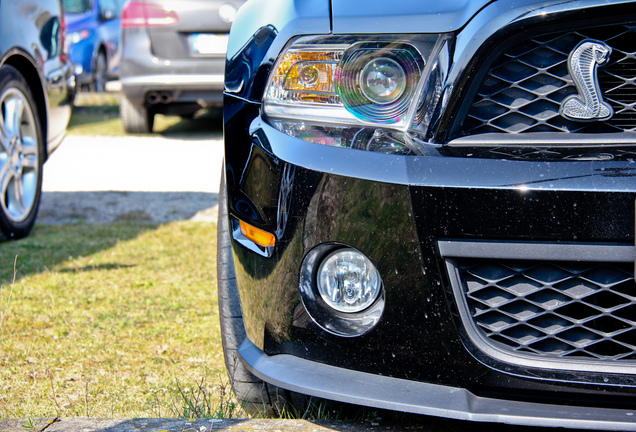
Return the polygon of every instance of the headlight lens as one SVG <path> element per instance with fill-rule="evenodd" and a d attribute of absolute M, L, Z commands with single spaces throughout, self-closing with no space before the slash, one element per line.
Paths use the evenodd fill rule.
<path fill-rule="evenodd" d="M 265 114 L 275 120 L 297 120 L 345 125 L 390 127 L 406 130 L 422 118 L 422 103 L 426 98 L 423 93 L 432 68 L 427 66 L 440 51 L 440 47 L 447 39 L 438 35 L 421 35 L 410 37 L 398 36 L 373 37 L 358 36 L 303 37 L 290 44 L 274 66 L 265 94 L 263 103 Z"/>
<path fill-rule="evenodd" d="M 395 43 L 388 46 L 373 44 L 360 44 L 346 51 L 336 71 L 335 83 L 337 92 L 346 109 L 360 120 L 384 124 L 396 124 L 403 123 L 420 78 L 424 63 L 422 57 L 412 45 L 399 43 Z"/>
<path fill-rule="evenodd" d="M 91 33 L 90 30 L 80 30 L 82 31 L 74 32 L 70 33 L 67 38 L 70 44 L 74 44 L 79 42 L 85 40 L 90 37 Z"/>
<path fill-rule="evenodd" d="M 382 57 L 370 61 L 362 70 L 360 74 L 360 84 L 362 92 L 368 99 L 377 104 L 383 104 L 395 102 L 402 96 L 406 87 L 406 73 L 403 67 L 395 61 L 389 58 Z"/>

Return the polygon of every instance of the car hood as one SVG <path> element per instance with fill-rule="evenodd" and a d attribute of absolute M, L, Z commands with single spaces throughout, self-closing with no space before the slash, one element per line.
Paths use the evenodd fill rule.
<path fill-rule="evenodd" d="M 90 22 L 92 19 L 92 14 L 88 13 L 66 13 L 65 16 L 66 23 L 69 29 L 73 30 L 86 28 L 90 27 Z"/>
<path fill-rule="evenodd" d="M 333 32 L 337 34 L 354 33 L 416 33 L 420 32 L 435 33 L 452 32 L 461 28 L 482 8 L 494 0 L 400 0 L 396 1 L 376 0 L 332 0 L 332 8 Z"/>

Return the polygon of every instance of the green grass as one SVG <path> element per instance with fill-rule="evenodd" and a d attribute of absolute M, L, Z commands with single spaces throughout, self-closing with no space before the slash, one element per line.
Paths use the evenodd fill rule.
<path fill-rule="evenodd" d="M 119 112 L 119 93 L 78 93 L 67 133 L 73 135 L 108 136 L 124 136 L 125 134 Z M 192 119 L 183 119 L 177 116 L 166 116 L 159 114 L 155 116 L 155 122 L 153 130 L 154 134 L 171 137 L 186 136 L 201 136 L 213 133 L 220 133 L 222 129 L 222 115 L 220 110 L 212 110 L 206 111 L 202 110 Z"/>
<path fill-rule="evenodd" d="M 56 416 L 121 417 L 168 417 L 236 414 L 236 407 L 229 394 L 221 347 L 216 290 L 216 224 L 201 222 L 177 222 L 159 226 L 138 224 L 46 226 L 37 224 L 28 239 L 0 244 L 0 317 L 0 417 L 31 418 Z M 15 260 L 16 280 L 12 284 Z"/>

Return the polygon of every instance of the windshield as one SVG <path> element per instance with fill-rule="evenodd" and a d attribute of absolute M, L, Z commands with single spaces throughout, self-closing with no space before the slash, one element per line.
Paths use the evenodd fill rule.
<path fill-rule="evenodd" d="M 63 0 L 63 5 L 66 13 L 76 14 L 89 12 L 92 10 L 93 0 Z"/>

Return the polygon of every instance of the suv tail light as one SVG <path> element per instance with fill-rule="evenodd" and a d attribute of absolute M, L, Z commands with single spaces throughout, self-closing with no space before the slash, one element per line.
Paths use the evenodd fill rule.
<path fill-rule="evenodd" d="M 142 1 L 131 1 L 123 8 L 121 19 L 121 26 L 125 28 L 134 27 L 152 27 L 173 25 L 179 23 L 179 18 L 175 11 L 167 9 L 158 4 Z"/>

